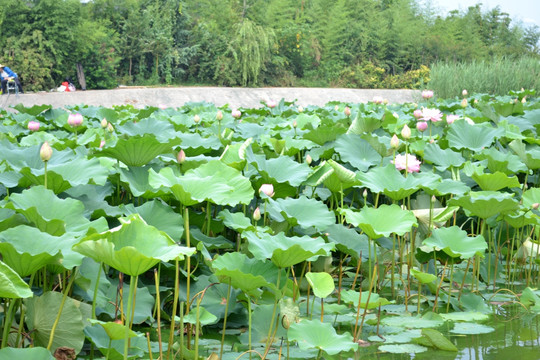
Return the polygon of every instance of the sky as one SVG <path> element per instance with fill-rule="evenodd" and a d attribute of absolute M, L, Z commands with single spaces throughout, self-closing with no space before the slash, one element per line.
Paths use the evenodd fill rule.
<path fill-rule="evenodd" d="M 434 7 L 442 9 L 444 14 L 451 10 L 465 10 L 469 7 L 479 3 L 483 4 L 482 8 L 484 11 L 499 6 L 502 11 L 508 13 L 513 21 L 521 21 L 526 28 L 530 25 L 536 25 L 540 27 L 540 0 L 428 0 L 426 1 L 431 3 Z M 422 1 L 425 3 L 426 0 Z"/>

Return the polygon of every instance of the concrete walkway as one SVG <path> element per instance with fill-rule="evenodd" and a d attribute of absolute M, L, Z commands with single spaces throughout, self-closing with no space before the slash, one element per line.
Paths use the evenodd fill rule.
<path fill-rule="evenodd" d="M 418 101 L 420 97 L 420 92 L 416 90 L 394 90 L 376 89 L 372 90 L 331 88 L 238 88 L 216 87 L 169 87 L 165 88 L 139 87 L 122 87 L 114 90 L 98 90 L 78 91 L 70 93 L 49 92 L 29 93 L 21 94 L 17 96 L 13 94 L 0 96 L 0 108 L 8 108 L 20 103 L 27 107 L 44 104 L 51 105 L 55 108 L 71 105 L 83 104 L 108 107 L 129 104 L 142 107 L 147 105 L 154 106 L 180 107 L 187 102 L 199 102 L 204 101 L 221 106 L 227 104 L 232 108 L 243 107 L 261 107 L 261 101 L 274 100 L 278 101 L 283 98 L 287 101 L 295 101 L 298 106 L 314 105 L 321 106 L 331 101 L 339 101 L 349 103 L 371 102 L 376 95 L 388 100 L 391 103 L 401 103 Z"/>

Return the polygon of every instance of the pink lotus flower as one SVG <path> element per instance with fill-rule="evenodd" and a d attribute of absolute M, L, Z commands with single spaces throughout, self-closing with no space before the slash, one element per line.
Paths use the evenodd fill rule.
<path fill-rule="evenodd" d="M 185 150 L 180 150 L 177 155 L 177 160 L 179 164 L 180 164 L 184 163 L 186 159 L 186 155 L 184 151 Z"/>
<path fill-rule="evenodd" d="M 423 108 L 422 111 L 422 115 L 420 119 L 421 120 L 427 121 L 438 122 L 442 120 L 442 116 L 443 116 L 442 112 L 438 109 Z"/>
<path fill-rule="evenodd" d="M 417 110 L 414 110 L 413 115 L 416 119 L 420 119 L 418 118 L 422 117 L 422 110 L 418 109 L 416 109 Z"/>
<path fill-rule="evenodd" d="M 458 115 L 450 114 L 446 116 L 446 120 L 448 124 L 452 124 L 455 120 L 459 119 L 460 116 Z"/>
<path fill-rule="evenodd" d="M 242 113 L 239 110 L 235 109 L 231 112 L 232 117 L 237 119 L 241 117 Z"/>
<path fill-rule="evenodd" d="M 426 130 L 428 126 L 427 122 L 422 121 L 418 121 L 420 122 L 417 122 L 416 126 L 418 131 L 422 132 Z"/>
<path fill-rule="evenodd" d="M 383 97 L 379 96 L 374 96 L 373 98 L 373 102 L 376 104 L 383 104 L 384 101 Z"/>
<path fill-rule="evenodd" d="M 269 197 L 273 197 L 275 193 L 274 194 L 274 189 L 273 184 L 262 184 L 259 190 L 259 193 L 263 193 Z"/>
<path fill-rule="evenodd" d="M 270 108 L 275 108 L 277 106 L 277 102 L 276 101 L 271 99 L 272 100 L 268 100 L 266 103 L 266 105 Z"/>
<path fill-rule="evenodd" d="M 70 114 L 68 117 L 68 124 L 73 127 L 77 127 L 83 124 L 83 116 L 79 113 L 75 113 L 77 114 Z"/>
<path fill-rule="evenodd" d="M 159 104 L 159 109 L 164 110 L 168 107 L 164 104 Z"/>
<path fill-rule="evenodd" d="M 36 121 L 30 121 L 28 124 L 28 130 L 33 131 L 38 131 L 40 127 L 40 123 Z"/>
<path fill-rule="evenodd" d="M 419 172 L 421 163 L 414 155 L 409 154 L 403 155 L 399 154 L 395 156 L 395 161 L 392 161 L 392 162 L 398 170 L 405 170 L 405 169 L 410 173 L 415 172 Z"/>
<path fill-rule="evenodd" d="M 425 90 L 423 91 L 422 92 L 422 98 L 427 99 L 429 99 L 433 97 L 434 96 L 434 92 L 431 90 Z"/>

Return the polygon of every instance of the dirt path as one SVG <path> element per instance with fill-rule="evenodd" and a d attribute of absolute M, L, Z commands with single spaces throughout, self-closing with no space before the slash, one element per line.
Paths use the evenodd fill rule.
<path fill-rule="evenodd" d="M 227 104 L 232 108 L 241 107 L 261 107 L 261 101 L 286 99 L 286 101 L 296 101 L 296 104 L 304 106 L 309 105 L 321 106 L 331 101 L 338 101 L 352 103 L 372 101 L 375 96 L 380 96 L 392 103 L 414 102 L 420 98 L 420 92 L 415 90 L 390 90 L 378 89 L 374 90 L 323 88 L 237 88 L 215 87 L 178 87 L 162 88 L 124 87 L 111 90 L 100 90 L 78 91 L 70 93 L 46 92 L 4 95 L 0 96 L 0 108 L 8 108 L 20 103 L 28 107 L 35 105 L 49 104 L 55 107 L 81 104 L 110 107 L 114 105 L 130 104 L 143 107 L 147 105 L 154 106 L 180 107 L 187 102 L 198 102 L 205 101 L 221 106 Z"/>

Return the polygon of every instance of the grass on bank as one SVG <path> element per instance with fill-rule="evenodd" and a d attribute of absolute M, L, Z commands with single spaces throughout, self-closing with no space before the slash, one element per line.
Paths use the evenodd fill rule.
<path fill-rule="evenodd" d="M 467 89 L 471 93 L 488 93 L 494 95 L 506 95 L 510 90 L 514 90 L 522 88 L 529 89 L 540 89 L 540 59 L 533 57 L 524 57 L 519 59 L 503 58 L 497 58 L 490 61 L 474 61 L 467 63 L 459 63 L 437 62 L 432 65 L 430 75 L 430 81 L 428 87 L 434 90 L 438 97 L 443 98 L 451 98 L 460 95 L 463 89 Z"/>

